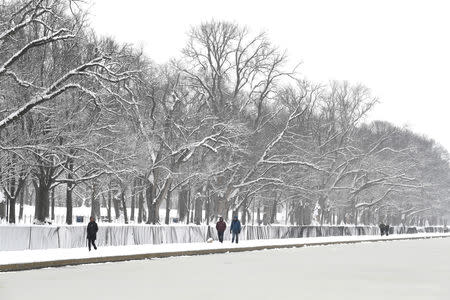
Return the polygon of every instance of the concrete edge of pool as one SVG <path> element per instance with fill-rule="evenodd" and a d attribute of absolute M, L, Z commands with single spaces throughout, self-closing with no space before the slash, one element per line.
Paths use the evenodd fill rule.
<path fill-rule="evenodd" d="M 366 242 L 373 242 L 407 240 L 427 239 L 436 238 L 448 238 L 450 235 L 446 234 L 441 235 L 419 236 L 406 236 L 387 239 L 380 238 L 367 240 L 351 240 L 333 241 L 309 242 L 294 244 L 277 244 L 271 245 L 253 246 L 234 248 L 204 249 L 154 253 L 132 254 L 98 257 L 68 259 L 49 261 L 32 262 L 24 263 L 4 264 L 0 265 L 0 272 L 22 271 L 54 267 L 58 267 L 79 265 L 99 263 L 115 262 L 119 262 L 157 258 L 163 258 L 181 256 L 191 256 L 213 254 L 219 254 L 231 252 L 242 252 L 260 250 L 290 248 L 298 248 L 308 246 L 334 245 L 339 244 L 350 244 Z"/>

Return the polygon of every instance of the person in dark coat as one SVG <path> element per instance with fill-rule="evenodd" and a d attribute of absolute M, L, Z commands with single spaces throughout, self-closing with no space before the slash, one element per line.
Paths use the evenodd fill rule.
<path fill-rule="evenodd" d="M 88 247 L 89 251 L 91 251 L 91 243 L 95 250 L 97 250 L 97 246 L 95 245 L 96 235 L 98 231 L 98 227 L 96 222 L 95 221 L 94 217 L 91 217 L 87 227 L 87 231 Z"/>
<path fill-rule="evenodd" d="M 218 235 L 218 237 L 220 242 L 223 243 L 224 231 L 225 233 L 226 228 L 226 224 L 223 219 L 223 217 L 220 217 L 218 222 L 216 224 L 216 228 Z"/>
<path fill-rule="evenodd" d="M 241 229 L 241 225 L 240 221 L 239 221 L 237 216 L 234 216 L 232 222 L 230 226 L 230 232 L 232 235 L 232 244 L 236 239 L 236 243 L 238 243 L 239 233 L 240 235 Z"/>
<path fill-rule="evenodd" d="M 389 234 L 390 226 L 387 224 L 383 224 L 383 223 L 379 225 L 381 236 L 385 235 L 388 236 Z"/>
<path fill-rule="evenodd" d="M 379 223 L 380 233 L 382 237 L 384 234 L 384 228 L 385 226 L 382 222 L 380 225 Z"/>

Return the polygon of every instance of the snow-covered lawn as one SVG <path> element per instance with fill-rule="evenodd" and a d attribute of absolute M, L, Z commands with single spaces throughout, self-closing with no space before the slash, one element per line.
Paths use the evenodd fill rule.
<path fill-rule="evenodd" d="M 0 273 L 0 299 L 11 300 L 54 300 L 97 299 L 119 300 L 160 299 L 209 300 L 234 299 L 283 300 L 316 299 L 375 300 L 419 299 L 423 300 L 450 299 L 450 238 L 369 243 L 347 244 L 313 247 L 295 248 L 160 259 L 56 268 L 21 272 Z M 120 252 L 139 251 L 134 247 L 110 247 L 88 255 L 106 255 Z M 48 259 L 63 254 L 59 252 L 39 252 Z M 87 256 L 86 251 L 69 249 L 73 255 Z M 219 247 L 223 245 L 189 245 L 189 247 Z M 17 253 L 16 260 L 24 260 L 23 254 Z M 248 243 L 270 243 L 270 241 L 248 241 Z M 146 250 L 156 250 L 158 246 L 149 246 Z M 31 261 L 34 254 L 29 253 Z M 344 237 L 350 239 L 360 237 Z"/>

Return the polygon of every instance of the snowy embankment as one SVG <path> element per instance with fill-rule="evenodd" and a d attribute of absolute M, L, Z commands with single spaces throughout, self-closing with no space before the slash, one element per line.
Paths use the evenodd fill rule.
<path fill-rule="evenodd" d="M 103 247 L 100 247 L 97 251 L 93 250 L 90 252 L 85 248 L 36 250 L 14 251 L 8 251 L 0 252 L 0 271 L 40 268 L 48 266 L 58 266 L 91 263 L 107 262 L 154 258 L 174 256 L 193 255 L 233 252 L 280 248 L 310 246 L 350 243 L 401 240 L 446 237 L 450 237 L 449 233 L 422 233 L 418 234 L 384 236 L 343 236 L 321 237 L 289 239 L 265 240 L 254 240 L 240 241 L 239 244 L 231 244 L 228 240 L 223 244 L 216 241 L 211 243 L 167 244 L 154 245 Z"/>

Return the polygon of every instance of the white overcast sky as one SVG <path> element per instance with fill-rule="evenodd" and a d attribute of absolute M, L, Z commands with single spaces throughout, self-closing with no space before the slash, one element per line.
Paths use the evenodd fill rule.
<path fill-rule="evenodd" d="M 163 1 L 143 0 L 92 0 L 91 24 L 99 34 L 115 37 L 119 41 L 141 46 L 154 61 L 161 63 L 178 56 L 186 41 L 186 33 L 191 26 L 211 19 L 232 21 L 247 26 L 256 33 L 265 30 L 272 41 L 282 49 L 287 49 L 292 65 L 302 61 L 300 72 L 303 76 L 314 81 L 345 80 L 366 85 L 381 102 L 370 115 L 370 119 L 387 120 L 401 126 L 406 125 L 413 130 L 433 138 L 450 150 L 450 5 L 450 1 L 376 0 L 256 0 L 167 0 Z"/>

